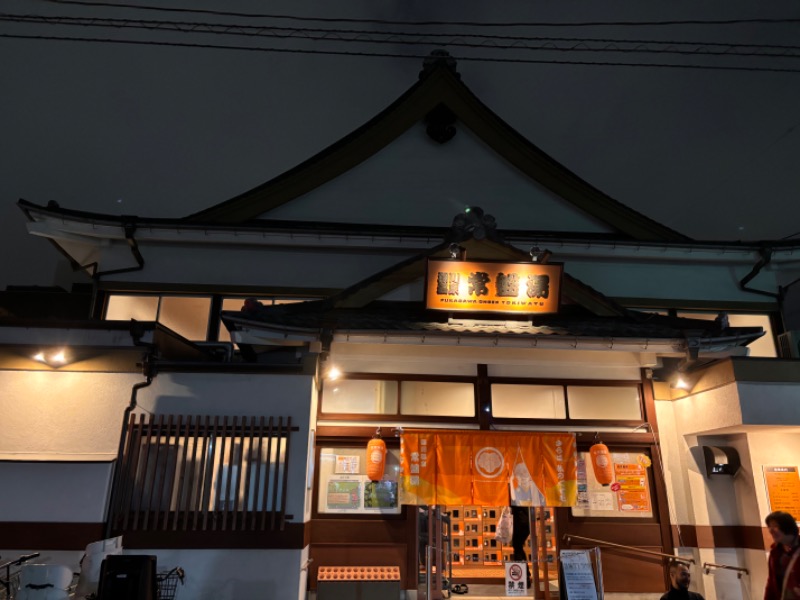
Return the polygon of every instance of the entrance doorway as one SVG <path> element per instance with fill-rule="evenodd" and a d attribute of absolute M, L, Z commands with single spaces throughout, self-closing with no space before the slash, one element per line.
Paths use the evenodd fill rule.
<path fill-rule="evenodd" d="M 447 527 L 450 533 L 449 569 L 452 573 L 452 582 L 458 584 L 489 585 L 497 588 L 498 595 L 504 595 L 505 577 L 504 562 L 514 561 L 514 550 L 511 543 L 503 544 L 496 539 L 497 522 L 504 506 L 453 505 L 444 507 L 443 514 L 450 519 Z M 558 597 L 558 572 L 556 556 L 558 551 L 556 514 L 553 509 L 542 507 L 530 507 L 530 535 L 523 545 L 532 576 L 531 595 L 536 598 L 545 599 Z"/>

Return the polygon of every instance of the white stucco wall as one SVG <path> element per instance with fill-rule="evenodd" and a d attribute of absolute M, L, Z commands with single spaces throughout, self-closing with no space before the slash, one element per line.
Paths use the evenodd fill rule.
<path fill-rule="evenodd" d="M 156 555 L 158 572 L 168 571 L 177 565 L 185 570 L 184 586 L 179 586 L 176 598 L 187 600 L 253 600 L 264 599 L 307 600 L 307 571 L 303 569 L 308 559 L 308 548 L 301 550 L 163 550 L 123 550 L 123 554 Z M 6 550 L 0 547 L 0 557 L 12 559 L 24 554 L 40 551 L 41 556 L 29 562 L 31 564 L 67 565 L 74 572 L 80 572 L 81 551 L 51 551 L 34 548 Z"/>
<path fill-rule="evenodd" d="M 39 522 L 101 523 L 105 520 L 111 489 L 111 480 L 114 466 L 113 462 L 55 462 L 1 461 L 0 466 L 0 480 L 2 484 L 2 510 L 0 514 L 0 521 Z"/>
<path fill-rule="evenodd" d="M 104 520 L 114 463 L 98 461 L 100 457 L 116 457 L 124 409 L 129 403 L 132 384 L 145 380 L 139 375 L 115 375 L 91 373 L 23 372 L 0 372 L 0 414 L 4 415 L 0 423 L 0 479 L 3 483 L 3 521 L 100 523 Z M 298 522 L 311 518 L 306 501 L 307 461 L 311 410 L 316 408 L 313 380 L 310 376 L 284 376 L 255 374 L 163 373 L 154 378 L 151 386 L 139 390 L 137 413 L 250 416 L 288 416 L 300 430 L 292 434 L 286 509 Z M 196 599 L 305 598 L 307 572 L 302 568 L 309 554 L 307 548 L 300 550 L 216 550 L 134 551 L 138 554 L 158 554 L 160 568 L 181 565 L 188 574 L 182 597 Z M 58 553 L 35 547 L 44 554 L 39 562 L 77 565 L 78 553 Z M 13 549 L 0 554 L 11 557 L 25 552 Z"/>
<path fill-rule="evenodd" d="M 106 460 L 116 458 L 123 411 L 129 402 L 132 384 L 145 380 L 141 375 L 130 374 L 79 373 L 32 371 L 0 371 L 0 458 L 15 460 Z"/>
<path fill-rule="evenodd" d="M 306 600 L 307 571 L 301 569 L 308 558 L 308 548 L 301 550 L 194 550 L 190 549 L 174 550 L 137 550 L 135 554 L 152 554 L 157 556 L 158 570 L 168 570 L 176 566 L 182 567 L 186 572 L 185 585 L 179 592 L 178 599 L 203 600 L 250 600 L 267 599 Z"/>
<path fill-rule="evenodd" d="M 758 506 L 759 524 L 763 524 L 764 517 L 772 511 L 768 498 L 763 470 L 764 466 L 800 466 L 800 432 L 796 429 L 788 431 L 782 431 L 777 428 L 761 432 L 754 432 L 747 434 L 750 441 L 750 464 Z M 800 519 L 800 513 L 794 517 Z"/>
<path fill-rule="evenodd" d="M 788 405 L 796 387 L 788 384 L 735 383 L 673 401 L 656 401 L 656 407 L 672 523 L 682 525 L 735 525 L 763 527 L 763 519 L 771 510 L 767 497 L 763 471 L 765 465 L 800 466 L 800 430 L 793 426 L 796 414 Z M 767 573 L 765 551 L 758 549 L 726 548 L 682 549 L 692 554 L 698 565 L 694 570 L 694 579 L 707 600 L 736 600 L 762 597 Z M 735 447 L 741 460 L 741 468 L 735 476 L 706 476 L 702 449 L 703 445 Z M 747 568 L 749 573 L 739 578 L 734 571 L 715 569 L 705 575 L 701 567 L 704 561 Z M 753 421 L 772 422 L 780 418 L 786 425 L 765 427 L 751 424 Z"/>
<path fill-rule="evenodd" d="M 479 206 L 495 217 L 500 228 L 513 229 L 596 232 L 610 232 L 609 227 L 577 209 L 525 175 L 497 154 L 462 124 L 456 124 L 457 134 L 443 145 L 434 141 L 425 133 L 425 123 L 418 123 L 376 154 L 342 175 L 312 191 L 266 213 L 265 219 L 304 220 L 311 214 L 319 221 L 341 222 L 344 214 L 352 223 L 386 223 L 388 212 L 391 224 L 448 227 L 455 216 L 469 206 Z M 397 209 L 387 211 L 392 205 Z"/>

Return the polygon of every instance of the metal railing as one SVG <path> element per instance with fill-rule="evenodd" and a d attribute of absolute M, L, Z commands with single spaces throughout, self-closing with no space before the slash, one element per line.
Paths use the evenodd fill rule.
<path fill-rule="evenodd" d="M 736 567 L 729 565 L 720 564 L 712 563 L 703 563 L 702 567 L 705 574 L 710 574 L 712 569 L 725 569 L 730 570 L 737 571 L 737 578 L 741 579 L 742 575 L 749 575 L 749 569 L 742 567 Z"/>
<path fill-rule="evenodd" d="M 567 543 L 570 543 L 572 539 L 589 542 L 600 545 L 625 549 L 636 553 L 668 558 L 675 562 L 696 564 L 694 558 L 688 558 L 677 555 L 663 553 L 647 550 L 641 548 L 619 544 L 602 540 L 575 535 L 565 534 L 562 539 Z"/>

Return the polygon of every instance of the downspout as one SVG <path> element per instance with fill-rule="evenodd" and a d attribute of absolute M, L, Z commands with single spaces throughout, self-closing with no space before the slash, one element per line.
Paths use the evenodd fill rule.
<path fill-rule="evenodd" d="M 770 292 L 746 287 L 747 284 L 759 274 L 762 269 L 770 263 L 773 252 L 772 248 L 762 247 L 759 251 L 761 258 L 756 264 L 748 275 L 745 276 L 739 283 L 740 289 L 747 292 L 763 295 L 777 299 L 780 307 L 782 300 L 783 294 Z"/>
<path fill-rule="evenodd" d="M 139 271 L 143 269 L 145 265 L 144 259 L 139 249 L 138 244 L 134 236 L 136 230 L 135 217 L 130 217 L 123 224 L 125 239 L 137 264 L 137 266 L 105 271 L 95 271 L 91 274 L 94 280 L 106 275 L 117 274 Z M 81 267 L 87 269 L 93 266 L 95 270 L 99 264 L 95 262 Z"/>
<path fill-rule="evenodd" d="M 130 334 L 135 345 L 147 348 L 142 364 L 142 372 L 146 379 L 145 381 L 136 383 L 132 386 L 129 405 L 124 410 L 118 450 L 112 486 L 112 493 L 105 528 L 105 537 L 110 538 L 112 530 L 112 516 L 114 507 L 121 501 L 122 465 L 127 438 L 129 417 L 137 405 L 138 391 L 151 385 L 153 379 L 156 375 L 155 364 L 155 345 L 141 341 L 141 333 L 136 326 L 136 322 L 132 321 Z"/>

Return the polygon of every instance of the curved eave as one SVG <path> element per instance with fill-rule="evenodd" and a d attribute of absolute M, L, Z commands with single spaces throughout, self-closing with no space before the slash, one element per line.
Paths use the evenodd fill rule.
<path fill-rule="evenodd" d="M 461 326 L 438 323 L 414 329 L 353 329 L 332 324 L 329 328 L 333 341 L 345 343 L 454 346 L 465 346 L 615 351 L 656 353 L 663 355 L 679 355 L 693 349 L 704 355 L 746 355 L 746 346 L 764 335 L 763 331 L 738 333 L 731 335 L 676 337 L 606 336 L 577 335 L 548 327 L 531 327 L 526 331 L 505 332 L 501 326 L 479 332 Z M 229 313 L 223 313 L 221 318 L 230 332 L 232 341 L 240 345 L 259 347 L 292 346 L 322 341 L 326 334 L 318 327 L 289 326 L 254 320 Z"/>
<path fill-rule="evenodd" d="M 182 219 L 150 218 L 127 215 L 114 215 L 61 208 L 54 203 L 42 206 L 20 199 L 17 204 L 28 220 L 27 228 L 30 234 L 46 239 L 78 269 L 94 263 L 110 248 L 116 248 L 128 256 L 129 233 L 141 249 L 150 244 L 204 247 L 210 250 L 251 246 L 325 251 L 329 250 L 358 252 L 387 251 L 409 256 L 431 251 L 446 238 L 449 228 L 284 221 L 253 221 L 246 223 L 191 223 Z M 550 250 L 559 263 L 585 259 L 623 261 L 650 264 L 670 263 L 723 264 L 749 269 L 769 251 L 771 269 L 793 269 L 800 260 L 800 239 L 746 242 L 738 241 L 706 241 L 672 242 L 643 241 L 567 232 L 557 235 L 552 232 L 508 230 L 502 232 L 507 246 L 515 250 L 519 258 L 526 261 L 529 255 L 521 250 L 535 246 Z M 587 290 L 576 289 L 570 293 L 581 295 Z"/>
<path fill-rule="evenodd" d="M 633 210 L 605 194 L 567 169 L 518 133 L 481 102 L 447 67 L 440 65 L 425 76 L 385 110 L 350 134 L 294 168 L 255 188 L 231 199 L 187 217 L 186 221 L 243 222 L 253 219 L 306 193 L 341 175 L 377 153 L 422 119 L 438 105 L 443 104 L 455 114 L 459 121 L 491 148 L 525 174 L 568 202 L 623 234 L 637 240 L 668 241 L 690 241 L 687 237 Z"/>
<path fill-rule="evenodd" d="M 752 339 L 741 337 L 687 339 L 683 338 L 644 338 L 574 336 L 555 333 L 525 334 L 484 333 L 449 331 L 399 331 L 338 329 L 333 332 L 332 341 L 340 343 L 392 345 L 420 345 L 435 346 L 513 348 L 521 349 L 582 350 L 651 353 L 662 355 L 681 356 L 690 349 L 697 349 L 698 355 L 722 357 L 746 354 L 746 345 Z M 275 328 L 264 327 L 237 329 L 230 333 L 235 344 L 255 347 L 296 346 L 321 341 L 321 334 L 318 330 Z"/>

